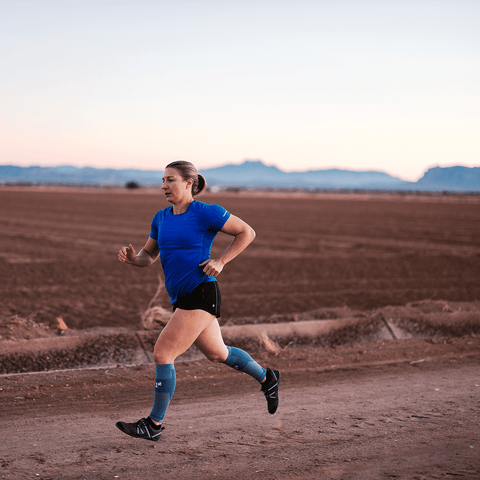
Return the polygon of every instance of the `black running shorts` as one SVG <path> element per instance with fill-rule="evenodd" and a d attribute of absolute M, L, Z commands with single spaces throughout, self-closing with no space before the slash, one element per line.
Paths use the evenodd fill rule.
<path fill-rule="evenodd" d="M 198 309 L 203 310 L 213 315 L 218 318 L 220 317 L 221 296 L 217 281 L 211 281 L 199 285 L 191 292 L 179 298 L 173 306 L 174 311 L 178 308 L 184 310 L 194 310 Z"/>

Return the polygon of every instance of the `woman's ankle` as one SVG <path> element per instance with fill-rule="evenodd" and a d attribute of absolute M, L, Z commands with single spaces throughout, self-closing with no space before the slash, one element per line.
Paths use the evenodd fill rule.
<path fill-rule="evenodd" d="M 160 423 L 156 421 L 149 417 L 147 417 L 148 421 L 150 422 L 151 426 L 157 429 L 158 427 L 162 425 L 161 421 Z"/>

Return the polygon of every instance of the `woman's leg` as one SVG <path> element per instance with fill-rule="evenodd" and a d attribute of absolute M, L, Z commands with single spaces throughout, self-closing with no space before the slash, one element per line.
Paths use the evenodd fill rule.
<path fill-rule="evenodd" d="M 222 362 L 236 369 L 250 374 L 262 383 L 262 389 L 267 399 L 270 413 L 275 413 L 278 403 L 278 394 L 279 372 L 265 369 L 259 365 L 243 350 L 225 346 L 218 322 L 214 316 L 202 310 L 185 310 L 177 309 L 159 336 L 154 349 L 154 359 L 156 366 L 156 372 L 154 402 L 150 416 L 133 423 L 117 422 L 117 427 L 130 436 L 158 441 L 162 430 L 161 423 L 174 393 L 176 381 L 174 362 L 177 357 L 183 353 L 193 344 L 211 361 Z"/>
<path fill-rule="evenodd" d="M 228 350 L 223 340 L 219 324 L 217 319 L 214 319 L 200 334 L 197 338 L 194 344 L 211 362 L 224 362 L 228 356 Z"/>
<path fill-rule="evenodd" d="M 142 418 L 136 423 L 117 422 L 116 426 L 123 432 L 133 437 L 158 441 L 163 429 L 161 423 L 169 405 L 175 390 L 176 379 L 174 362 L 176 358 L 187 350 L 195 341 L 200 334 L 215 320 L 215 316 L 202 310 L 185 310 L 177 309 L 159 336 L 153 352 L 153 358 L 155 362 L 155 388 L 152 411 L 147 418 Z"/>
<path fill-rule="evenodd" d="M 197 339 L 194 344 L 209 360 L 217 362 L 222 362 L 235 369 L 241 371 L 250 375 L 261 383 L 265 380 L 267 371 L 262 367 L 246 352 L 240 349 L 234 347 L 230 347 L 225 345 L 222 337 L 220 328 L 217 319 L 204 329 Z"/>
<path fill-rule="evenodd" d="M 211 324 L 218 323 L 215 317 L 209 313 L 203 310 L 188 310 L 176 309 L 173 315 L 164 328 L 158 338 L 154 348 L 153 358 L 156 365 L 168 364 L 172 364 L 178 356 L 184 353 Z"/>
<path fill-rule="evenodd" d="M 117 422 L 116 426 L 125 433 L 133 437 L 158 441 L 163 429 L 161 424 L 174 392 L 176 384 L 176 378 L 174 364 L 175 359 L 189 348 L 204 329 L 215 320 L 214 316 L 202 310 L 194 310 L 190 311 L 177 309 L 159 336 L 154 349 L 154 360 L 156 364 L 156 375 L 153 407 L 149 417 L 141 419 L 135 423 Z"/>
<path fill-rule="evenodd" d="M 261 389 L 267 400 L 268 410 L 270 414 L 274 414 L 277 410 L 279 402 L 278 391 L 280 379 L 280 372 L 276 370 L 266 369 L 261 366 L 246 352 L 238 348 L 226 346 L 222 337 L 220 328 L 217 319 L 206 327 L 198 337 L 194 344 L 209 360 L 217 362 L 222 362 L 235 369 L 241 371 L 250 375 L 262 384 Z"/>
<path fill-rule="evenodd" d="M 176 384 L 176 377 L 174 365 L 175 359 L 186 351 L 194 342 L 198 336 L 216 320 L 214 316 L 202 310 L 185 310 L 177 309 L 161 333 L 156 343 L 154 350 L 154 359 L 156 366 L 156 372 L 154 398 L 153 406 L 149 418 L 155 426 L 161 424 L 174 392 Z"/>

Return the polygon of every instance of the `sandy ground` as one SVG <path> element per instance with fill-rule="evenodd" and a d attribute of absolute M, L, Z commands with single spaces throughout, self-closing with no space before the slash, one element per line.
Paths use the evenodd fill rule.
<path fill-rule="evenodd" d="M 254 380 L 225 366 L 202 361 L 177 363 L 177 389 L 165 421 L 165 431 L 158 443 L 127 437 L 113 426 L 117 420 L 134 421 L 150 412 L 154 370 L 152 365 L 132 367 L 8 375 L 0 377 L 2 405 L 1 414 L 3 441 L 0 447 L 0 475 L 2 479 L 211 479 L 314 479 L 407 479 L 480 478 L 480 336 L 467 335 L 446 340 L 413 339 L 400 341 L 376 342 L 322 349 L 284 349 L 277 355 L 258 353 L 257 360 L 282 370 L 281 405 L 274 416 L 267 414 L 265 400 Z"/>

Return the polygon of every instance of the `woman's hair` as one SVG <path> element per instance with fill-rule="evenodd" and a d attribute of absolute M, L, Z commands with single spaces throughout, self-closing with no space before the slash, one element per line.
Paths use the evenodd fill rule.
<path fill-rule="evenodd" d="M 202 175 L 198 173 L 194 165 L 187 161 L 174 161 L 164 168 L 173 168 L 179 171 L 182 178 L 186 181 L 190 179 L 193 181 L 192 188 L 192 195 L 195 196 L 199 194 L 205 190 L 207 185 L 205 179 Z"/>

